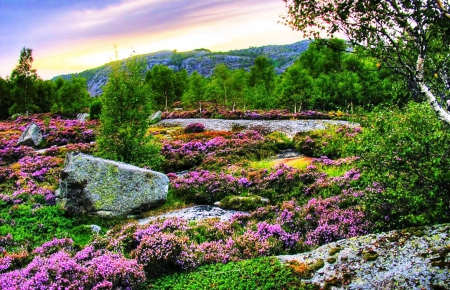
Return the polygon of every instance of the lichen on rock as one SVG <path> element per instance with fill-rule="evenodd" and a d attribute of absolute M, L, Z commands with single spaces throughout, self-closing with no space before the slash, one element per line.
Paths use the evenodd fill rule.
<path fill-rule="evenodd" d="M 65 167 L 62 171 L 60 177 L 60 186 L 57 192 L 57 202 L 62 205 L 70 212 L 74 214 L 88 214 L 113 217 L 137 214 L 163 202 L 167 196 L 169 180 L 164 174 L 123 163 L 103 159 L 80 153 L 69 153 L 66 158 Z"/>

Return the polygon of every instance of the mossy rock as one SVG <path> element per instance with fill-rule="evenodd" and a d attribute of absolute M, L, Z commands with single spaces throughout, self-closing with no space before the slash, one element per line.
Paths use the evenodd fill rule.
<path fill-rule="evenodd" d="M 363 256 L 364 260 L 369 261 L 375 261 L 378 257 L 379 256 L 377 252 L 373 251 L 368 251 L 370 252 L 366 252 Z"/>
<path fill-rule="evenodd" d="M 331 249 L 330 248 L 329 255 L 332 256 L 337 253 L 341 251 L 343 249 L 339 246 L 338 246 L 336 247 L 335 247 Z"/>

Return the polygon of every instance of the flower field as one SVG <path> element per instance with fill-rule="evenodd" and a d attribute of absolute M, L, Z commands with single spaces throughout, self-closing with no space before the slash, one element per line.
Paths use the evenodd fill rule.
<path fill-rule="evenodd" d="M 268 198 L 268 205 L 254 204 L 247 205 L 248 213 L 235 214 L 230 220 L 208 219 L 193 222 L 178 218 L 156 219 L 145 225 L 139 225 L 136 220 L 119 219 L 107 220 L 69 216 L 55 204 L 55 193 L 66 152 L 96 153 L 95 138 L 99 125 L 97 121 L 80 122 L 46 114 L 20 118 L 0 124 L 0 289 L 51 289 L 61 287 L 69 289 L 130 289 L 142 287 L 163 274 L 195 269 L 204 265 L 233 262 L 267 256 L 301 252 L 337 240 L 370 233 L 372 222 L 360 202 L 366 195 L 385 191 L 382 186 L 375 182 L 365 188 L 356 186 L 361 178 L 361 171 L 355 165 L 359 158 L 355 156 L 345 156 L 342 144 L 348 144 L 361 132 L 360 128 L 337 127 L 307 135 L 303 133 L 287 143 L 285 138 L 274 138 L 254 130 L 230 132 L 204 132 L 196 125 L 186 132 L 183 128 L 153 128 L 149 131 L 161 144 L 161 153 L 164 158 L 163 169 L 170 179 L 169 198 L 164 208 L 175 207 L 174 200 L 178 205 L 211 204 L 235 196 Z M 305 168 L 295 168 L 282 164 L 267 168 L 253 168 L 251 162 L 268 158 L 287 146 L 317 155 Z M 29 122 L 35 122 L 42 130 L 45 142 L 40 150 L 16 144 L 21 133 Z M 92 231 L 92 223 L 100 225 L 101 231 Z M 335 159 L 327 158 L 322 152 L 332 152 Z"/>

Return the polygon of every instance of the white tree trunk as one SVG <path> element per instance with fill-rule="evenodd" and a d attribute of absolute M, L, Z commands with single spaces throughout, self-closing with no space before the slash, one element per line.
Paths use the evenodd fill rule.
<path fill-rule="evenodd" d="M 450 113 L 443 109 L 441 105 L 438 102 L 435 96 L 430 90 L 423 80 L 423 71 L 424 59 L 423 57 L 419 55 L 417 62 L 417 83 L 421 91 L 424 95 L 431 107 L 436 113 L 437 114 L 439 119 L 447 123 L 448 124 L 450 124 Z"/>

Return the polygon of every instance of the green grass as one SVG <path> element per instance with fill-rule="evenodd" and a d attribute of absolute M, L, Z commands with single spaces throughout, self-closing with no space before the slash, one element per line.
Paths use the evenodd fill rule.
<path fill-rule="evenodd" d="M 178 197 L 169 189 L 169 190 L 165 203 L 160 206 L 150 210 L 144 213 L 143 216 L 147 217 L 152 216 L 158 215 L 174 210 L 185 208 L 189 206 L 192 206 L 194 204 L 188 204 Z"/>
<path fill-rule="evenodd" d="M 179 273 L 172 274 L 148 281 L 145 286 L 143 285 L 142 289 L 167 289 L 182 290 L 215 289 L 231 289 L 235 290 L 244 289 L 316 289 L 314 286 L 302 284 L 299 277 L 292 268 L 280 263 L 276 257 L 267 257 L 224 264 L 217 264 L 202 266 L 191 272 Z"/>
<path fill-rule="evenodd" d="M 278 160 L 268 160 L 254 161 L 250 162 L 250 167 L 254 168 L 255 169 L 266 169 L 270 170 L 271 169 L 276 165 L 282 163 L 286 164 L 288 166 L 292 167 L 296 169 L 306 169 L 306 168 L 310 163 L 311 165 L 311 158 L 307 157 L 300 157 L 296 158 L 289 158 L 282 160 L 284 161 Z"/>

